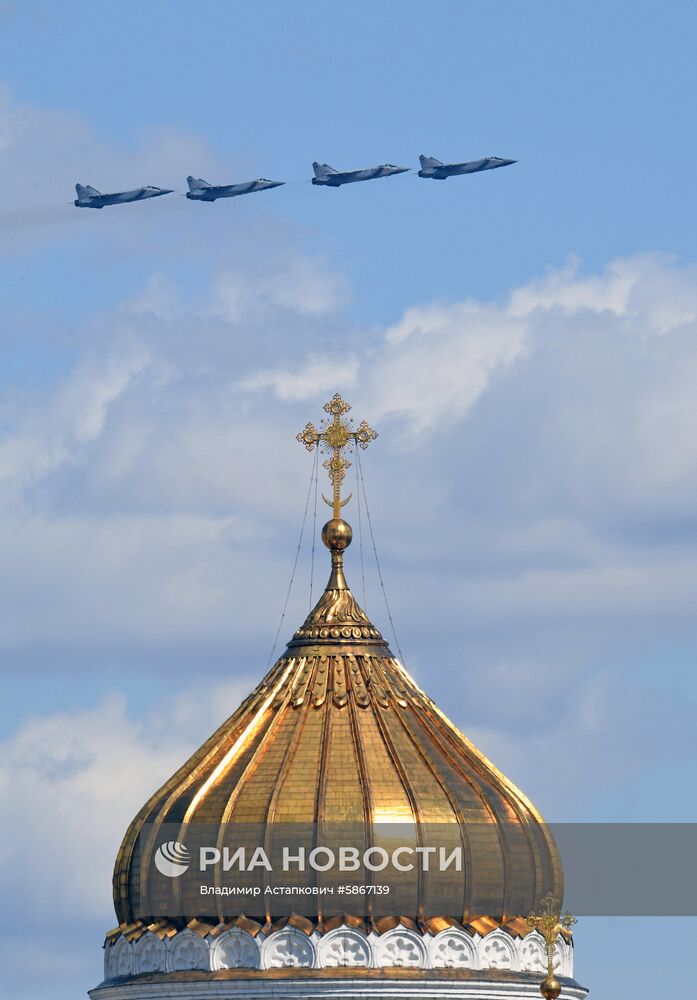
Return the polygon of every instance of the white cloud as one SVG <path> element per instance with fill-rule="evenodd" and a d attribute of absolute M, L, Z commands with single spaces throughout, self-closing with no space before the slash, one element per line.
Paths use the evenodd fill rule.
<path fill-rule="evenodd" d="M 641 275 L 641 262 L 635 259 L 612 261 L 600 275 L 578 275 L 579 261 L 574 259 L 567 267 L 552 272 L 543 278 L 516 290 L 511 294 L 508 312 L 514 316 L 527 316 L 536 309 L 547 310 L 557 309 L 568 314 L 584 311 L 599 312 L 608 311 L 620 317 L 626 310 L 630 295 Z"/>
<path fill-rule="evenodd" d="M 346 389 L 357 416 L 370 418 L 382 435 L 365 458 L 374 522 L 390 599 L 408 664 L 459 724 L 553 819 L 574 817 L 580 796 L 592 797 L 599 770 L 612 762 L 615 786 L 635 776 L 659 743 L 677 712 L 639 689 L 620 661 L 648 644 L 669 650 L 678 633 L 693 640 L 697 569 L 693 519 L 697 496 L 697 396 L 697 317 L 694 270 L 656 257 L 617 261 L 590 277 L 571 267 L 515 290 L 506 301 L 418 304 L 339 368 L 324 341 L 296 358 L 318 318 L 341 325 L 334 313 L 345 294 L 323 264 L 281 253 L 256 269 L 226 265 L 192 306 L 167 272 L 144 279 L 142 293 L 100 320 L 101 337 L 54 386 L 4 398 L 0 442 L 0 548 L 3 553 L 1 645 L 26 650 L 33 643 L 163 647 L 174 642 L 230 650 L 231 670 L 239 669 L 239 646 L 271 644 L 290 571 L 310 467 L 294 435 L 336 389 Z M 234 709 L 251 682 L 183 697 L 137 719 L 114 697 L 94 708 L 26 720 L 0 747 L 0 810 L 17 834 L 0 876 L 29 910 L 43 910 L 59 895 L 65 916 L 104 913 L 105 892 L 119 839 L 138 806 L 218 723 L 220 703 Z M 306 588 L 287 612 L 281 643 L 306 610 Z M 24 898 L 14 879 L 31 857 L 39 859 Z M 349 578 L 358 589 L 358 543 L 347 556 Z M 382 628 L 387 624 L 374 586 L 369 611 Z M 303 332 L 287 350 L 288 328 Z M 651 734 L 637 750 L 636 730 Z"/>
<path fill-rule="evenodd" d="M 608 312 L 619 318 L 648 322 L 651 334 L 658 335 L 697 321 L 697 269 L 693 267 L 680 268 L 669 256 L 643 255 L 611 261 L 599 275 L 579 275 L 580 262 L 574 258 L 569 265 L 523 287 L 514 290 L 510 297 L 508 312 L 511 316 L 527 317 L 536 310 L 558 311 L 568 316 L 586 312 L 597 313 Z"/>
<path fill-rule="evenodd" d="M 627 448 L 648 450 L 662 469 L 676 460 L 690 469 L 684 448 L 689 415 L 697 406 L 691 389 L 697 357 L 694 346 L 697 329 L 697 268 L 683 267 L 656 255 L 612 261 L 599 275 L 579 276 L 577 263 L 513 291 L 506 303 L 467 302 L 410 307 L 363 359 L 359 370 L 349 373 L 359 396 L 374 418 L 396 415 L 416 434 L 459 423 L 490 388 L 506 382 L 515 389 L 539 381 L 547 396 L 539 400 L 541 409 L 553 405 L 565 424 L 556 430 L 570 438 L 577 432 L 605 451 L 602 436 L 616 450 L 615 434 L 622 433 Z M 270 388 L 281 398 L 290 398 L 289 387 L 300 386 L 308 396 L 318 362 L 313 355 L 302 368 L 267 370 L 247 378 L 242 385 L 252 389 Z M 629 405 L 635 422 L 623 430 L 612 417 Z M 563 382 L 580 394 L 577 400 L 553 398 Z M 646 456 L 634 455 L 630 465 L 649 471 Z M 545 383 L 555 363 L 559 368 L 556 385 Z M 656 434 L 665 441 L 661 454 L 656 453 Z M 569 422 L 578 418 L 581 424 L 575 430 Z M 519 414 L 526 421 L 533 414 Z M 595 410 L 589 422 L 589 406 Z"/>
<path fill-rule="evenodd" d="M 695 555 L 691 546 L 674 544 L 697 502 L 697 441 L 691 431 L 697 419 L 697 322 L 689 316 L 697 284 L 694 271 L 654 257 L 617 261 L 590 278 L 571 268 L 515 291 L 503 304 L 468 302 L 415 307 L 363 352 L 340 357 L 316 351 L 292 366 L 269 368 L 263 343 L 233 380 L 216 362 L 218 327 L 204 324 L 196 340 L 194 364 L 183 363 L 169 345 L 201 315 L 180 305 L 172 278 L 159 274 L 111 320 L 114 331 L 51 390 L 6 399 L 0 453 L 4 521 L 0 524 L 12 584 L 3 596 L 14 612 L 3 634 L 6 643 L 84 635 L 86 608 L 90 608 L 88 634 L 158 637 L 174 627 L 187 636 L 229 634 L 228 600 L 249 602 L 243 619 L 249 627 L 263 626 L 249 584 L 286 557 L 274 539 L 289 532 L 302 505 L 306 470 L 291 438 L 315 412 L 296 404 L 343 389 L 383 434 L 367 462 L 382 490 L 373 500 L 433 563 L 433 580 L 447 578 L 452 555 L 470 570 L 453 582 L 455 599 L 489 623 L 502 614 L 542 621 L 550 612 L 573 620 L 581 607 L 598 622 L 616 614 L 626 622 L 645 611 L 654 619 L 679 619 L 695 590 Z M 453 517 L 459 530 L 442 538 L 433 526 Z M 255 340 L 238 320 L 232 334 L 244 343 Z M 44 596 L 39 614 L 27 596 L 39 586 Z M 403 597 L 407 608 L 419 589 L 405 583 Z M 408 504 L 389 502 L 396 481 Z M 273 287 L 281 265 L 274 260 L 268 280 Z M 274 299 L 279 315 L 289 316 L 288 307 Z"/>
<path fill-rule="evenodd" d="M 115 352 L 104 358 L 89 357 L 80 363 L 68 379 L 34 406 L 34 400 L 14 414 L 12 403 L 6 404 L 6 418 L 13 423 L 13 431 L 0 440 L 0 479 L 12 493 L 42 479 L 57 469 L 76 460 L 85 447 L 96 440 L 102 432 L 108 409 L 125 391 L 149 363 L 148 353 L 142 346 L 126 352 Z"/>
<path fill-rule="evenodd" d="M 133 243 L 132 217 L 117 211 L 93 212 L 74 209 L 75 183 L 90 184 L 102 191 L 126 190 L 149 184 L 180 190 L 192 168 L 220 173 L 221 165 L 206 143 L 193 133 L 171 129 L 155 129 L 129 147 L 108 142 L 87 122 L 78 115 L 37 106 L 16 99 L 8 89 L 0 84 L 0 248 L 15 253 L 27 243 L 83 232 L 85 226 L 91 227 L 93 255 L 96 237 Z M 137 240 L 141 242 L 153 222 L 171 238 L 169 228 L 162 223 L 166 215 L 177 210 L 181 199 L 174 194 L 142 206 Z"/>
<path fill-rule="evenodd" d="M 213 316 L 231 323 L 238 323 L 250 320 L 258 321 L 270 317 L 274 312 L 285 311 L 303 316 L 321 316 L 337 309 L 346 299 L 346 287 L 342 279 L 328 270 L 318 262 L 304 257 L 292 257 L 284 260 L 269 273 L 255 274 L 243 274 L 238 270 L 221 273 L 215 284 L 213 304 L 210 311 Z"/>
<path fill-rule="evenodd" d="M 164 321 L 176 319 L 181 315 L 182 309 L 179 303 L 177 291 L 175 283 L 164 274 L 153 274 L 149 278 L 144 289 L 129 302 L 125 304 L 125 308 L 131 310 L 135 315 L 149 317 Z"/>
<path fill-rule="evenodd" d="M 373 407 L 376 417 L 396 414 L 404 419 L 416 433 L 431 430 L 438 424 L 459 422 L 484 391 L 496 372 L 515 363 L 524 353 L 526 331 L 523 325 L 494 308 L 468 302 L 449 306 L 430 306 L 409 309 L 400 323 L 388 330 L 385 336 L 386 345 L 377 359 L 371 359 L 366 376 L 367 394 L 377 401 Z"/>
<path fill-rule="evenodd" d="M 435 602 L 428 614 L 444 628 L 461 612 L 471 628 L 484 622 L 493 631 L 497 620 L 588 621 L 604 628 L 623 621 L 626 635 L 658 622 L 683 624 L 697 593 L 697 556 L 691 524 L 697 501 L 697 439 L 691 431 L 697 421 L 697 270 L 654 255 L 611 262 L 601 273 L 584 277 L 575 266 L 516 290 L 501 304 L 473 301 L 412 307 L 360 358 L 358 369 L 350 372 L 354 412 L 367 416 L 382 432 L 378 454 L 364 460 L 379 491 L 374 498 L 380 516 L 411 541 L 407 549 L 393 555 L 397 566 L 419 553 L 424 560 L 401 589 L 406 620 L 418 615 L 423 593 L 447 588 L 449 602 Z M 241 383 L 247 389 L 267 389 L 282 400 L 325 395 L 324 379 L 313 354 L 304 365 L 258 371 Z M 396 505 L 392 498 L 396 481 L 405 502 Z M 386 453 L 382 450 L 387 433 L 394 443 Z"/>
<path fill-rule="evenodd" d="M 296 371 L 261 371 L 240 380 L 239 385 L 241 389 L 250 391 L 272 389 L 279 399 L 286 401 L 291 400 L 303 400 L 316 397 L 318 393 L 331 393 L 354 385 L 359 368 L 358 359 L 350 357 L 344 360 L 338 369 L 335 360 L 330 357 L 316 357 L 311 359 Z"/>
<path fill-rule="evenodd" d="M 128 712 L 123 698 L 112 695 L 93 708 L 27 718 L 0 746 L 0 818 L 5 829 L 12 829 L 11 846 L 0 859 L 0 877 L 17 920 L 54 912 L 58 904 L 62 920 L 82 919 L 104 914 L 111 873 L 120 841 L 131 819 L 158 786 L 172 774 L 196 748 L 236 708 L 250 687 L 243 682 L 201 688 L 162 698 L 156 708 L 137 717 Z"/>
<path fill-rule="evenodd" d="M 177 638 L 220 641 L 236 627 L 229 614 L 252 580 L 261 590 L 264 576 L 275 569 L 275 562 L 265 563 L 249 550 L 249 533 L 240 519 L 184 515 L 44 515 L 5 515 L 0 532 L 6 567 L 14 567 L 0 589 L 4 612 L 0 629 L 0 644 L 11 647 L 34 641 L 126 642 L 135 640 L 147 643 Z M 259 607 L 246 627 L 255 622 L 270 629 L 269 615 Z"/>
<path fill-rule="evenodd" d="M 563 656 L 583 632 L 585 656 L 594 657 L 610 633 L 622 644 L 683 629 L 697 594 L 697 555 L 690 526 L 697 500 L 697 441 L 691 431 L 697 417 L 697 323 L 691 316 L 695 271 L 656 257 L 617 261 L 590 278 L 568 269 L 515 291 L 503 303 L 476 302 L 415 306 L 361 354 L 354 349 L 339 370 L 327 349 L 309 350 L 304 360 L 271 366 L 268 356 L 283 356 L 284 342 L 256 340 L 242 321 L 202 319 L 218 291 L 186 306 L 171 275 L 157 275 L 125 307 L 102 319 L 103 338 L 55 387 L 5 399 L 0 447 L 0 530 L 6 571 L 0 597 L 7 612 L 0 638 L 6 646 L 40 641 L 153 643 L 171 641 L 250 642 L 273 633 L 297 536 L 310 468 L 293 436 L 337 388 L 347 392 L 357 416 L 373 422 L 382 435 L 365 458 L 378 541 L 386 565 L 395 617 L 408 623 L 415 658 L 429 639 L 411 624 L 425 620 L 444 642 L 458 643 L 461 629 L 478 636 L 482 663 L 504 662 L 513 655 L 504 638 L 526 628 L 530 655 Z M 280 330 L 287 319 L 312 323 L 274 299 Z M 284 266 L 280 255 L 267 272 L 272 286 Z M 356 545 L 349 554 L 349 572 L 355 572 Z M 541 650 L 553 622 L 554 642 Z"/>

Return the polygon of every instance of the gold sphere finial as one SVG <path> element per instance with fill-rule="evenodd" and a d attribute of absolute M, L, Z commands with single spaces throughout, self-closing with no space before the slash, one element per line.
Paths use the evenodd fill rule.
<path fill-rule="evenodd" d="M 325 546 L 331 550 L 341 552 L 345 550 L 352 542 L 352 530 L 350 525 L 344 520 L 340 518 L 333 518 L 326 523 L 322 529 L 322 540 Z"/>
<path fill-rule="evenodd" d="M 540 985 L 540 992 L 545 999 L 546 1000 L 556 1000 L 560 995 L 562 987 L 560 982 L 556 977 L 553 972 L 549 972 Z"/>

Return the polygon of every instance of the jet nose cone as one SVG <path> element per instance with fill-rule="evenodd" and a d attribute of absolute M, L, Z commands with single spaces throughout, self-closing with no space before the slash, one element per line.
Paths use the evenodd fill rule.
<path fill-rule="evenodd" d="M 409 167 L 397 166 L 396 166 L 392 168 L 392 172 L 397 174 L 405 172 L 407 172 L 411 169 Z"/>
<path fill-rule="evenodd" d="M 504 159 L 503 161 L 503 165 L 511 165 L 517 163 L 518 161 L 514 159 Z"/>

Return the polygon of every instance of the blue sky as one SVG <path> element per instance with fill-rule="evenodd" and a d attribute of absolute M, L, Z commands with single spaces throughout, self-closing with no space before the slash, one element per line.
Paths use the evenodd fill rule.
<path fill-rule="evenodd" d="M 694 820 L 697 510 L 697 274 L 694 111 L 696 12 L 688 3 L 354 2 L 350 9 L 321 3 L 41 3 L 0 0 L 0 542 L 6 579 L 1 584 L 0 808 L 21 830 L 9 859 L 32 847 L 51 856 L 39 819 L 52 807 L 55 844 L 78 836 L 70 816 L 83 816 L 81 849 L 92 874 L 55 886 L 41 871 L 20 913 L 32 920 L 46 909 L 39 882 L 60 894 L 62 913 L 82 929 L 57 941 L 28 977 L 14 916 L 6 937 L 13 997 L 78 996 L 98 979 L 101 934 L 112 923 L 108 871 L 123 829 L 150 790 L 232 709 L 266 664 L 290 571 L 310 468 L 293 436 L 337 388 L 381 431 L 363 460 L 388 590 L 407 665 L 464 730 L 555 820 Z M 578 975 L 600 999 L 631 989 L 638 1000 L 656 995 L 652 971 L 632 964 L 631 949 L 653 940 L 654 923 L 588 921 L 577 929 Z M 222 183 L 266 175 L 288 186 L 244 199 L 199 206 L 182 197 L 188 172 Z M 169 198 L 93 213 L 72 208 L 75 180 L 107 190 L 151 184 L 177 188 Z M 416 177 L 419 152 L 455 160 L 494 154 L 520 161 L 506 170 L 436 184 Z M 347 169 L 387 161 L 416 168 L 410 174 L 336 191 L 310 185 L 313 158 Z M 307 605 L 310 552 L 305 547 L 286 622 L 291 631 Z M 380 626 L 385 617 L 373 571 L 368 573 L 368 609 Z M 687 944 L 690 922 L 669 931 Z M 358 584 L 357 551 L 348 575 Z"/>
<path fill-rule="evenodd" d="M 293 186 L 266 196 L 262 205 L 216 207 L 229 240 L 239 212 L 271 213 L 300 227 L 306 240 L 337 256 L 354 283 L 356 313 L 363 322 L 391 321 L 401 312 L 405 286 L 416 300 L 495 294 L 577 253 L 591 269 L 616 256 L 650 249 L 690 256 L 692 235 L 684 221 L 694 214 L 692 113 L 696 88 L 690 61 L 697 13 L 688 4 L 520 3 L 355 3 L 350 12 L 325 3 L 198 4 L 147 3 L 133 25 L 128 4 L 36 4 L 6 5 L 1 46 L 5 81 L 18 99 L 83 117 L 102 142 L 133 150 L 160 130 L 195 133 L 231 170 L 286 179 Z M 415 165 L 420 151 L 447 158 L 497 154 L 521 160 L 514 169 L 475 178 L 468 184 L 426 184 L 411 174 L 362 190 L 316 191 L 308 183 L 312 158 L 348 166 L 383 160 Z M 66 231 L 65 268 L 45 267 L 54 298 L 80 299 L 84 309 L 104 300 L 103 282 L 89 281 L 78 297 L 73 275 L 84 252 L 84 221 L 76 219 Z M 136 287 L 144 261 L 129 253 L 110 286 Z M 148 178 L 123 177 L 123 183 L 185 184 L 166 162 Z M 195 251 L 178 265 L 194 288 L 206 266 Z M 147 206 L 195 226 L 193 210 L 208 206 Z"/>

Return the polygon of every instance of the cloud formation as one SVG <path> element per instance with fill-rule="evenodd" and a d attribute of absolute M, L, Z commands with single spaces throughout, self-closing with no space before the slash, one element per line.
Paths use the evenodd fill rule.
<path fill-rule="evenodd" d="M 502 301 L 416 302 L 385 329 L 355 330 L 349 321 L 350 285 L 323 255 L 272 219 L 238 220 L 238 236 L 211 259 L 208 244 L 225 217 L 192 213 L 184 250 L 174 202 L 143 214 L 136 240 L 125 215 L 114 213 L 91 232 L 90 251 L 142 262 L 133 293 L 119 303 L 100 303 L 70 331 L 74 357 L 41 383 L 0 394 L 0 545 L 2 552 L 0 650 L 5 678 L 15 678 L 17 658 L 53 670 L 45 650 L 81 649 L 83 663 L 123 648 L 123 662 L 103 680 L 104 696 L 85 708 L 48 711 L 18 720 L 0 746 L 0 817 L 13 831 L 13 851 L 0 859 L 0 875 L 18 918 L 34 919 L 60 901 L 62 919 L 84 927 L 92 947 L 112 919 L 107 889 L 118 842 L 138 807 L 237 704 L 262 673 L 286 590 L 312 461 L 291 438 L 340 389 L 382 435 L 363 459 L 384 576 L 408 667 L 474 742 L 532 797 L 549 819 L 692 819 L 673 761 L 694 758 L 695 708 L 680 696 L 679 664 L 697 640 L 697 439 L 697 268 L 655 255 L 619 259 L 588 275 L 577 261 L 512 290 Z M 108 145 L 76 117 L 20 105 L 6 95 L 0 106 L 0 248 L 32 245 L 96 225 L 60 201 L 78 177 L 106 188 L 132 182 L 175 183 L 195 162 L 217 174 L 213 155 L 195 136 L 162 131 L 128 149 Z M 179 655 L 162 671 L 168 691 L 153 708 L 141 708 L 128 657 L 160 665 L 174 647 Z M 281 644 L 308 609 L 309 532 L 280 639 Z M 67 961 L 65 976 L 95 981 L 100 973 L 76 964 L 78 947 L 47 958 L 47 993 Z M 388 637 L 391 632 L 373 571 L 368 571 L 367 610 Z M 24 976 L 22 943 L 9 937 L 5 964 L 17 981 Z M 346 571 L 360 597 L 356 502 L 347 512 L 357 533 Z M 155 271 L 143 267 L 143 246 L 168 245 Z M 195 691 L 190 688 L 190 663 L 216 661 Z M 327 561 L 317 555 L 314 588 L 322 585 Z"/>
<path fill-rule="evenodd" d="M 580 368 L 605 354 L 608 360 L 618 357 L 618 348 L 624 352 L 627 364 L 650 366 L 651 354 L 680 351 L 680 341 L 694 333 L 697 316 L 697 271 L 654 254 L 613 261 L 597 276 L 579 273 L 579 261 L 512 291 L 506 302 L 492 303 L 475 301 L 421 305 L 408 308 L 401 319 L 387 330 L 352 376 L 378 415 L 400 415 L 414 431 L 431 430 L 438 422 L 458 423 L 494 381 L 515 365 L 519 370 L 529 361 L 527 380 L 541 376 L 540 363 L 549 343 L 558 355 L 565 350 L 577 357 Z M 266 377 L 269 386 L 284 384 L 281 372 Z M 311 380 L 307 380 L 307 397 L 314 395 Z M 670 347 L 661 339 L 672 334 Z"/>
<path fill-rule="evenodd" d="M 213 304 L 211 310 L 212 316 L 234 323 L 254 318 L 269 319 L 269 313 L 283 314 L 287 312 L 303 316 L 322 316 L 335 310 L 343 304 L 346 294 L 343 281 L 311 258 L 296 256 L 282 261 L 280 267 L 273 272 L 259 275 L 245 275 L 235 271 L 227 271 L 220 275 L 215 283 Z"/>
<path fill-rule="evenodd" d="M 131 145 L 109 141 L 88 122 L 77 114 L 35 105 L 19 99 L 6 87 L 0 84 L 0 252 L 16 253 L 59 238 L 70 243 L 87 228 L 99 246 L 105 243 L 136 247 L 127 216 L 120 212 L 76 210 L 73 205 L 76 182 L 91 185 L 104 192 L 128 190 L 149 184 L 179 189 L 193 165 L 215 176 L 221 169 L 220 161 L 205 142 L 193 133 L 170 127 L 155 127 L 146 135 L 138 136 Z M 141 213 L 137 240 L 157 238 L 157 230 L 150 230 L 153 224 L 172 238 L 172 227 L 169 218 L 180 206 L 180 199 L 174 194 L 139 208 L 155 208 L 155 212 Z"/>
<path fill-rule="evenodd" d="M 630 781 L 648 751 L 625 753 L 638 726 L 655 741 L 670 723 L 677 740 L 691 731 L 689 712 L 669 696 L 659 701 L 631 665 L 695 637 L 692 612 L 697 598 L 697 444 L 691 431 L 697 416 L 697 304 L 694 269 L 657 256 L 618 260 L 591 276 L 574 264 L 514 290 L 504 301 L 413 305 L 388 329 L 362 334 L 364 348 L 342 353 L 341 366 L 315 336 L 317 319 L 345 327 L 340 294 L 317 294 L 315 287 L 338 289 L 324 263 L 281 248 L 256 278 L 226 262 L 195 297 L 185 295 L 174 274 L 160 272 L 144 279 L 140 292 L 100 319 L 101 335 L 52 386 L 5 395 L 0 443 L 0 531 L 6 568 L 0 641 L 8 654 L 37 642 L 162 647 L 173 642 L 229 650 L 237 672 L 236 649 L 268 648 L 284 596 L 310 470 L 292 436 L 338 387 L 382 433 L 363 460 L 388 589 L 408 665 L 437 700 L 455 705 L 454 718 L 527 791 L 534 780 L 537 801 L 554 803 L 557 818 L 592 794 L 598 767 L 611 756 L 617 782 Z M 559 789 L 557 770 L 541 781 L 537 760 L 565 745 L 564 769 L 574 776 L 572 799 Z M 254 335 L 294 324 L 307 350 L 305 357 Z M 127 726 L 122 706 L 94 709 L 103 731 Z M 288 632 L 306 612 L 307 588 L 298 587 L 285 619 Z M 282 290 L 301 272 L 310 288 L 305 309 Z M 377 587 L 369 573 L 368 611 L 388 631 Z M 257 289 L 237 297 L 234 309 L 221 309 L 221 288 Z M 59 751 L 66 718 L 43 720 Z M 349 577 L 357 587 L 358 539 L 348 558 Z M 162 758 L 171 770 L 179 744 Z M 15 738 L 26 742 L 35 730 L 21 728 Z M 662 737 L 662 754 L 674 745 Z"/>
<path fill-rule="evenodd" d="M 380 489 L 375 501 L 380 515 L 387 509 L 385 483 L 400 481 L 411 503 L 389 512 L 431 556 L 433 578 L 447 578 L 455 551 L 472 570 L 453 579 L 454 593 L 485 622 L 503 613 L 530 621 L 549 613 L 577 616 L 580 606 L 597 620 L 639 613 L 679 618 L 695 595 L 694 549 L 684 540 L 697 499 L 697 443 L 694 438 L 697 310 L 694 270 L 655 256 L 615 261 L 598 275 L 584 276 L 575 265 L 516 290 L 502 303 L 475 302 L 414 306 L 362 351 L 349 354 L 338 368 L 331 354 L 316 348 L 292 365 L 270 368 L 265 344 L 250 341 L 250 330 L 278 315 L 311 325 L 318 301 L 315 296 L 299 321 L 297 304 L 273 293 L 284 264 L 275 262 L 249 312 L 203 320 L 219 307 L 221 284 L 230 287 L 230 274 L 213 278 L 209 292 L 193 304 L 179 297 L 174 279 L 156 274 L 108 320 L 113 332 L 45 392 L 6 395 L 0 453 L 4 515 L 0 526 L 11 552 L 35 553 L 18 570 L 19 581 L 38 567 L 49 593 L 32 631 L 50 639 L 57 619 L 77 637 L 84 623 L 66 605 L 85 606 L 80 583 L 114 614 L 110 628 L 143 629 L 142 594 L 133 602 L 123 593 L 122 564 L 149 588 L 151 633 L 171 628 L 171 603 L 159 599 L 171 589 L 211 627 L 226 603 L 204 587 L 197 600 L 183 581 L 208 577 L 215 591 L 252 572 L 251 539 L 263 550 L 298 513 L 307 469 L 289 444 L 294 428 L 316 413 L 301 401 L 317 404 L 338 387 L 383 431 L 379 456 L 365 460 Z M 50 594 L 54 558 L 56 582 L 68 570 L 64 562 L 80 533 L 90 542 L 71 589 Z M 220 366 L 221 339 L 248 345 L 236 373 Z M 196 363 L 179 349 L 181 330 L 203 321 L 196 345 Z M 460 530 L 445 543 L 427 524 L 456 516 Z M 296 273 L 324 275 L 293 255 L 284 263 L 289 283 Z M 12 641 L 22 641 L 22 626 L 14 624 Z"/>
<path fill-rule="evenodd" d="M 17 920 L 28 921 L 36 914 L 51 914 L 60 900 L 61 921 L 77 921 L 107 914 L 110 873 L 121 838 L 134 815 L 155 790 L 224 719 L 224 704 L 237 704 L 247 692 L 245 681 L 185 691 L 175 697 L 163 696 L 157 709 L 136 717 L 127 711 L 123 698 L 111 695 L 93 708 L 28 718 L 9 738 L 0 743 L 0 814 L 12 831 L 12 846 L 0 859 L 0 878 Z"/>

